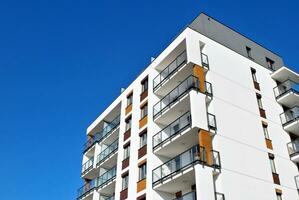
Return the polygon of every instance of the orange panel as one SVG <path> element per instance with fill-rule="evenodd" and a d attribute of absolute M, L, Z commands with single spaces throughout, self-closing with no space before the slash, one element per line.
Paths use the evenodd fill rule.
<path fill-rule="evenodd" d="M 146 179 L 143 179 L 138 182 L 137 183 L 137 192 L 139 192 L 145 189 L 146 187 Z"/>
<path fill-rule="evenodd" d="M 266 144 L 267 148 L 273 150 L 272 141 L 268 139 L 266 139 Z"/>
<path fill-rule="evenodd" d="M 206 160 L 208 165 L 212 165 L 213 163 L 212 146 L 212 138 L 209 132 L 205 130 L 200 129 L 202 130 L 199 131 L 199 145 L 205 148 L 206 154 Z"/>
<path fill-rule="evenodd" d="M 148 120 L 147 117 L 147 116 L 143 118 L 139 121 L 139 128 L 141 128 L 146 125 Z"/>
<path fill-rule="evenodd" d="M 132 104 L 130 104 L 130 105 L 126 107 L 125 111 L 125 115 L 126 115 L 132 111 Z"/>
<path fill-rule="evenodd" d="M 201 92 L 205 92 L 205 75 L 204 68 L 197 65 L 194 65 L 193 70 L 193 74 L 197 79 L 198 77 L 198 79 L 200 83 L 199 88 Z"/>

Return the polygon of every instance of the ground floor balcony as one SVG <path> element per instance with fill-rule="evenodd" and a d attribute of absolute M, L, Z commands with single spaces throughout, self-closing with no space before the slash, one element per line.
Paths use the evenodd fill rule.
<path fill-rule="evenodd" d="M 290 157 L 291 160 L 297 163 L 299 163 L 299 139 L 298 139 L 296 140 L 295 140 L 287 144 L 288 150 Z"/>
<path fill-rule="evenodd" d="M 116 165 L 117 161 L 118 143 L 118 139 L 116 139 L 113 143 L 106 147 L 97 157 L 97 161 L 96 166 L 99 167 L 107 168 L 111 168 Z"/>
<path fill-rule="evenodd" d="M 280 84 L 275 88 L 274 87 L 274 92 L 277 102 L 287 107 L 292 107 L 298 105 L 299 105 L 299 84 L 293 81 L 288 79 Z"/>
<path fill-rule="evenodd" d="M 281 121 L 284 129 L 287 131 L 299 136 L 299 106 L 296 106 L 286 111 L 280 115 Z"/>

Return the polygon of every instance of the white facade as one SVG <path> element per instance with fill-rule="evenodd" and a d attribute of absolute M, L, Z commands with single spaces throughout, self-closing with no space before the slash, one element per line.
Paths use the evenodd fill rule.
<path fill-rule="evenodd" d="M 192 29 L 187 27 L 87 129 L 87 134 L 90 138 L 83 153 L 83 162 L 82 177 L 87 182 L 78 192 L 78 199 L 84 200 L 121 199 L 145 199 L 166 200 L 178 199 L 219 200 L 250 200 L 255 199 L 272 200 L 281 197 L 286 200 L 298 200 L 299 174 L 298 170 L 299 154 L 299 115 L 298 74 L 282 66 L 276 66 L 273 71 L 249 58 Z M 139 180 L 139 166 L 146 163 L 146 178 Z M 140 135 L 147 129 L 146 146 L 140 147 Z M 130 144 L 130 157 L 124 161 L 125 147 Z M 141 118 L 141 108 L 147 101 L 147 115 Z M 142 92 L 142 82 L 148 77 L 148 89 Z M 123 188 L 123 177 L 128 174 L 128 188 Z M 126 125 L 127 118 L 131 116 L 131 128 L 127 130 Z M 127 95 L 133 94 L 132 104 L 127 104 Z M 164 78 L 161 85 L 156 78 L 159 74 Z M 262 107 L 258 105 L 257 96 L 261 96 Z M 266 127 L 269 136 L 265 136 L 262 123 Z M 275 169 L 271 168 L 270 160 L 274 160 Z M 169 73 L 160 73 L 167 67 Z M 255 73 L 256 80 L 254 84 L 252 73 Z M 179 119 L 179 125 L 172 122 Z M 168 130 L 163 129 L 172 123 Z M 180 66 L 174 64 L 168 67 L 173 61 Z M 289 78 L 292 84 L 285 82 Z M 162 172 L 157 170 L 162 165 Z M 281 113 L 287 113 L 285 118 Z"/>

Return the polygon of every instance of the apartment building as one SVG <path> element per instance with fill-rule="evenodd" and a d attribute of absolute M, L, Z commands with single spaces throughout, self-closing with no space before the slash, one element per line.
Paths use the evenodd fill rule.
<path fill-rule="evenodd" d="M 256 200 L 298 200 L 299 178 L 299 74 L 284 66 L 282 58 L 278 55 L 209 16 L 202 13 L 187 26 L 169 45 L 114 101 L 87 129 L 87 141 L 84 145 L 81 177 L 85 182 L 78 190 L 77 200 L 146 200 Z"/>

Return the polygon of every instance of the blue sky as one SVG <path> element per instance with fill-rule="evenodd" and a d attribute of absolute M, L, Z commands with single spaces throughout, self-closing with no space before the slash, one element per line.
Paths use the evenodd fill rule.
<path fill-rule="evenodd" d="M 155 56 L 164 49 L 183 27 L 203 11 L 281 55 L 288 66 L 298 71 L 299 21 L 298 1 L 252 1 L 244 3 L 229 1 L 202 1 L 198 0 L 170 1 L 153 0 L 149 1 L 85 1 L 68 1 L 64 0 L 54 1 L 17 1 L 11 0 L 0 2 L 0 130 L 0 152 L 1 160 L 0 169 L 1 173 L 0 188 L 1 200 L 60 200 L 75 199 L 77 188 L 82 184 L 80 177 L 82 150 L 87 126 L 108 106 L 119 93 L 121 87 L 125 87 L 149 64 L 151 56 Z"/>

